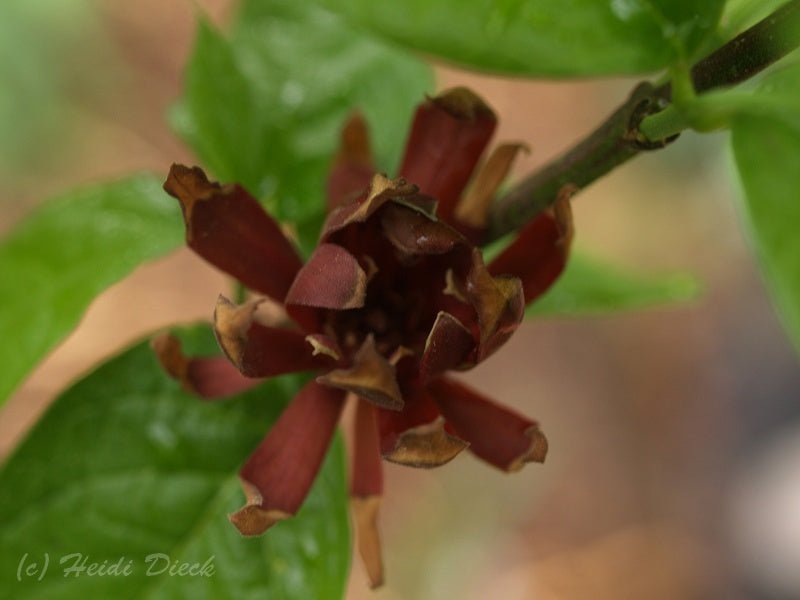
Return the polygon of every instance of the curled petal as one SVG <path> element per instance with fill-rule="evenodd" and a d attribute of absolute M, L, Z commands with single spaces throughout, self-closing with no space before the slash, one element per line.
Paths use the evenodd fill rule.
<path fill-rule="evenodd" d="M 475 347 L 475 341 L 471 332 L 455 316 L 440 310 L 426 341 L 419 368 L 421 380 L 425 382 L 440 375 L 448 370 L 457 368 L 464 364 Z"/>
<path fill-rule="evenodd" d="M 415 209 L 399 204 L 393 204 L 385 208 L 380 215 L 381 225 L 385 236 L 398 252 L 404 256 L 445 254 L 454 248 L 458 244 L 465 242 L 463 236 L 449 226 L 434 217 L 430 217 Z"/>
<path fill-rule="evenodd" d="M 376 418 L 375 414 L 378 409 L 366 402 L 359 400 L 356 406 L 354 428 L 353 463 L 351 479 L 351 496 L 356 528 L 356 538 L 358 550 L 373 588 L 380 586 L 383 581 L 383 569 L 381 547 L 377 521 L 383 487 L 383 476 Z"/>
<path fill-rule="evenodd" d="M 487 224 L 487 213 L 498 189 L 507 176 L 516 157 L 520 151 L 527 150 L 527 146 L 519 143 L 508 143 L 501 145 L 494 149 L 484 165 L 480 169 L 471 187 L 458 203 L 455 214 L 458 221 L 478 230 L 484 229 Z"/>
<path fill-rule="evenodd" d="M 340 145 L 327 181 L 327 197 L 329 211 L 334 209 L 352 197 L 364 190 L 369 184 L 375 171 L 373 163 L 369 137 L 366 121 L 360 113 L 356 112 L 350 116 L 341 133 Z"/>
<path fill-rule="evenodd" d="M 573 232 L 572 219 L 569 198 L 577 189 L 571 186 L 565 186 L 560 193 L 552 211 L 543 213 L 538 216 L 521 230 L 514 241 L 488 265 L 490 272 L 494 275 L 508 274 L 517 277 L 522 281 L 525 303 L 529 304 L 544 293 L 557 279 L 565 267 Z"/>
<path fill-rule="evenodd" d="M 181 382 L 184 389 L 205 399 L 215 399 L 234 395 L 247 390 L 261 383 L 260 379 L 245 377 L 224 357 L 186 357 L 182 351 L 180 340 L 171 334 L 165 333 L 154 338 L 151 344 L 164 370 L 173 378 Z"/>
<path fill-rule="evenodd" d="M 342 409 L 345 396 L 343 392 L 319 385 L 312 381 L 301 389 L 260 444 L 249 458 L 239 473 L 246 498 L 246 505 L 228 517 L 242 534 L 249 536 L 261 534 L 274 524 L 295 514 L 307 495 L 328 448 Z"/>
<path fill-rule="evenodd" d="M 366 293 L 367 276 L 356 258 L 343 248 L 335 244 L 324 243 L 318 246 L 308 261 L 299 271 L 286 296 L 285 304 L 344 310 L 363 306 Z"/>
<path fill-rule="evenodd" d="M 165 190 L 180 201 L 186 226 L 187 243 L 194 251 L 217 267 L 230 274 L 250 288 L 281 302 L 302 264 L 293 246 L 285 237 L 278 225 L 249 193 L 238 185 L 223 186 L 209 182 L 203 171 L 197 167 L 190 168 L 174 164 L 164 185 Z"/>
<path fill-rule="evenodd" d="M 484 264 L 482 256 L 478 249 L 473 249 L 472 266 L 466 279 L 466 295 L 476 311 L 480 332 L 480 343 L 477 360 L 481 361 L 498 349 L 514 332 L 524 316 L 524 298 L 522 284 L 518 278 L 506 276 L 492 276 Z"/>
<path fill-rule="evenodd" d="M 292 330 L 266 326 L 254 320 L 254 314 L 259 301 L 253 301 L 237 306 L 221 295 L 215 308 L 214 319 L 215 332 L 221 348 L 241 373 L 249 377 L 267 377 L 331 366 L 335 363 L 329 356 L 322 354 L 314 354 L 313 349 L 302 333 Z"/>
<path fill-rule="evenodd" d="M 406 406 L 402 412 L 379 411 L 379 423 L 381 438 L 381 451 L 384 459 L 400 464 L 421 468 L 431 468 L 443 465 L 451 460 L 469 444 L 445 427 L 445 422 L 432 398 L 422 386 L 416 386 L 406 397 Z"/>
<path fill-rule="evenodd" d="M 471 451 L 484 460 L 505 471 L 512 472 L 519 470 L 527 462 L 544 462 L 547 451 L 547 440 L 540 430 L 537 423 L 498 404 L 462 384 L 447 378 L 440 378 L 430 383 L 429 388 L 439 408 L 449 424 L 457 434 L 469 442 Z"/>
<path fill-rule="evenodd" d="M 382 455 L 387 461 L 418 468 L 434 468 L 447 463 L 470 444 L 446 430 L 444 418 L 438 417 L 432 421 L 408 428 L 397 436 L 395 447 Z"/>
<path fill-rule="evenodd" d="M 352 392 L 377 406 L 391 410 L 401 410 L 404 404 L 396 378 L 395 367 L 386 360 L 376 349 L 373 336 L 369 335 L 353 357 L 353 366 L 347 369 L 337 369 L 317 378 L 318 383 Z"/>
<path fill-rule="evenodd" d="M 427 101 L 417 109 L 399 173 L 408 180 L 418 185 L 423 193 L 436 198 L 439 202 L 439 216 L 447 222 L 451 222 L 456 204 L 492 134 L 496 125 L 496 118 L 493 112 L 481 99 L 465 88 L 455 88 Z"/>
<path fill-rule="evenodd" d="M 329 214 L 323 227 L 321 238 L 323 242 L 328 241 L 332 235 L 355 223 L 363 223 L 387 202 L 393 199 L 409 200 L 412 204 L 417 196 L 418 188 L 401 178 L 391 180 L 381 174 L 375 174 L 371 180 L 369 190 L 363 199 L 340 206 Z"/>

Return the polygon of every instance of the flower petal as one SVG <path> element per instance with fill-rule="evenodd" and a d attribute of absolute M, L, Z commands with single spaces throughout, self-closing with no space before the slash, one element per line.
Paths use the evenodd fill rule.
<path fill-rule="evenodd" d="M 443 311 L 439 311 L 426 341 L 419 369 L 421 379 L 424 383 L 448 370 L 457 368 L 464 364 L 471 352 L 475 347 L 475 341 L 471 332 L 453 315 Z"/>
<path fill-rule="evenodd" d="M 496 125 L 496 117 L 490 108 L 478 97 L 466 88 L 455 88 L 427 101 L 417 109 L 399 174 L 420 187 L 421 192 L 439 200 L 439 216 L 447 222 L 451 222 L 456 204 L 492 134 Z"/>
<path fill-rule="evenodd" d="M 354 516 L 357 548 L 369 580 L 371 589 L 375 589 L 383 585 L 384 581 L 382 552 L 379 531 L 377 525 L 377 520 L 381 502 L 381 496 L 370 496 L 366 497 L 352 497 L 351 502 Z"/>
<path fill-rule="evenodd" d="M 353 358 L 353 366 L 347 369 L 337 369 L 317 378 L 318 383 L 352 392 L 377 406 L 391 410 L 401 410 L 404 404 L 396 378 L 395 367 L 391 364 L 377 351 L 373 335 L 369 335 L 355 354 Z"/>
<path fill-rule="evenodd" d="M 356 406 L 354 428 L 353 463 L 351 479 L 351 499 L 355 521 L 357 547 L 369 579 L 372 589 L 383 584 L 383 569 L 380 539 L 377 524 L 377 517 L 383 490 L 383 476 L 377 426 L 375 413 L 378 409 L 366 402 L 359 399 Z"/>
<path fill-rule="evenodd" d="M 476 311 L 480 332 L 480 343 L 477 360 L 482 361 L 500 347 L 514 332 L 524 316 L 524 296 L 521 282 L 517 277 L 501 276 L 493 277 L 485 266 L 480 252 L 476 247 L 472 255 L 472 265 L 466 279 L 466 296 Z"/>
<path fill-rule="evenodd" d="M 458 203 L 455 213 L 457 220 L 475 229 L 482 230 L 487 226 L 487 213 L 498 189 L 507 176 L 516 157 L 520 151 L 528 150 L 526 145 L 518 143 L 506 143 L 495 148 L 476 176 L 474 181 L 470 188 Z"/>
<path fill-rule="evenodd" d="M 261 443 L 249 458 L 240 472 L 241 482 L 247 499 L 246 506 L 228 517 L 242 534 L 249 536 L 261 534 L 278 521 L 294 515 L 306 497 L 329 446 L 344 403 L 344 393 L 318 384 L 312 381 L 305 385 L 297 394 Z"/>
<path fill-rule="evenodd" d="M 339 149 L 327 180 L 327 198 L 329 212 L 361 192 L 369 185 L 375 170 L 373 162 L 368 130 L 366 121 L 361 113 L 356 112 L 350 116 L 341 132 Z"/>
<path fill-rule="evenodd" d="M 547 440 L 541 432 L 536 422 L 526 418 L 494 402 L 460 383 L 448 378 L 440 378 L 430 383 L 429 388 L 439 408 L 449 424 L 457 434 L 469 442 L 471 450 L 482 459 L 507 472 L 518 471 L 527 461 L 543 462 L 547 452 Z"/>
<path fill-rule="evenodd" d="M 366 222 L 379 208 L 391 199 L 410 199 L 413 203 L 417 197 L 418 188 L 401 178 L 390 180 L 385 175 L 378 173 L 372 177 L 368 191 L 362 199 L 345 204 L 332 211 L 328 216 L 322 230 L 321 241 L 325 242 L 330 240 L 333 235 L 353 224 Z"/>
<path fill-rule="evenodd" d="M 154 338 L 151 344 L 161 365 L 171 377 L 179 381 L 186 390 L 205 399 L 216 399 L 238 394 L 262 383 L 261 379 L 245 377 L 224 356 L 212 357 L 187 357 L 183 354 L 180 340 L 172 334 L 164 333 Z"/>
<path fill-rule="evenodd" d="M 432 218 L 413 208 L 396 203 L 385 207 L 380 216 L 381 225 L 385 236 L 393 246 L 402 256 L 431 255 L 445 254 L 451 250 L 458 244 L 465 242 L 464 237 L 451 227 L 433 217 Z"/>
<path fill-rule="evenodd" d="M 377 408 L 368 402 L 358 399 L 356 403 L 354 426 L 353 466 L 351 484 L 351 495 L 359 497 L 380 496 L 383 490 L 383 479 L 377 421 Z"/>
<path fill-rule="evenodd" d="M 489 271 L 494 275 L 506 274 L 518 277 L 522 281 L 525 303 L 529 304 L 544 293 L 557 279 L 565 267 L 573 232 L 571 212 L 569 198 L 577 189 L 572 186 L 565 186 L 560 193 L 552 211 L 543 213 L 538 216 L 521 230 L 515 240 L 489 264 Z"/>
<path fill-rule="evenodd" d="M 469 444 L 445 428 L 445 422 L 429 393 L 420 385 L 415 385 L 406 395 L 406 405 L 401 412 L 379 411 L 379 425 L 381 437 L 381 451 L 384 459 L 400 464 L 421 468 L 433 468 L 449 462 Z"/>
<path fill-rule="evenodd" d="M 285 304 L 294 305 L 344 310 L 363 306 L 366 293 L 367 276 L 356 258 L 343 248 L 335 244 L 325 243 L 318 246 L 308 261 L 299 271 L 286 296 Z"/>
<path fill-rule="evenodd" d="M 278 225 L 249 193 L 238 185 L 223 186 L 209 182 L 203 171 L 197 167 L 190 168 L 174 164 L 164 185 L 165 190 L 180 201 L 186 226 L 187 243 L 194 251 L 214 265 L 238 279 L 248 287 L 278 301 L 282 301 L 302 263 L 293 246 L 286 238 Z"/>
<path fill-rule="evenodd" d="M 219 296 L 215 310 L 214 317 L 215 334 L 222 349 L 240 372 L 249 377 L 268 377 L 288 373 L 333 366 L 335 362 L 330 356 L 314 352 L 314 348 L 300 332 L 289 329 L 265 326 L 253 319 L 259 301 L 253 301 L 237 306 L 223 296 Z"/>

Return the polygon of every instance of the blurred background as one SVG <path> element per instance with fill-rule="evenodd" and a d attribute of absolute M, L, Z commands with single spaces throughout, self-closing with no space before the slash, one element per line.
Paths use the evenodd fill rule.
<path fill-rule="evenodd" d="M 354 562 L 348 599 L 608 599 L 800 598 L 800 365 L 772 310 L 736 215 L 740 194 L 724 135 L 686 135 L 666 150 L 640 157 L 581 193 L 574 205 L 579 246 L 607 259 L 648 274 L 685 269 L 703 281 L 704 294 L 694 303 L 589 319 L 541 320 L 525 324 L 495 358 L 464 376 L 470 384 L 540 420 L 551 444 L 547 462 L 510 476 L 491 470 L 465 454 L 433 473 L 388 466 L 382 525 L 388 584 L 376 593 L 368 591 L 358 561 Z M 192 157 L 166 126 L 165 112 L 178 95 L 198 10 L 223 25 L 232 13 L 228 1 L 3 0 L 0 15 L 0 235 L 43 199 L 75 186 L 146 169 L 164 174 L 173 161 L 192 162 Z M 0 456 L 8 453 L 62 387 L 123 346 L 164 325 L 209 318 L 216 294 L 228 285 L 224 276 L 184 250 L 143 268 L 96 300 L 77 331 L 30 376 L 0 414 Z M 438 88 L 466 84 L 482 94 L 501 116 L 497 140 L 523 140 L 534 150 L 517 165 L 516 174 L 528 173 L 582 137 L 624 99 L 635 80 L 594 81 L 577 83 L 525 82 L 470 74 L 438 65 Z"/>

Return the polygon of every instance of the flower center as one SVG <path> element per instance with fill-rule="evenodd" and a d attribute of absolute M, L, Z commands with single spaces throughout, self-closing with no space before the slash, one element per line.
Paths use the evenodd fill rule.
<path fill-rule="evenodd" d="M 388 359 L 402 346 L 418 355 L 422 354 L 427 336 L 436 316 L 435 303 L 431 297 L 433 292 L 426 283 L 433 278 L 439 279 L 440 269 L 434 267 L 424 258 L 414 265 L 395 269 L 386 269 L 376 272 L 369 282 L 364 306 L 357 309 L 330 312 L 327 321 L 346 355 L 355 352 L 370 334 L 374 337 L 377 350 Z M 437 284 L 437 292 L 443 287 Z"/>

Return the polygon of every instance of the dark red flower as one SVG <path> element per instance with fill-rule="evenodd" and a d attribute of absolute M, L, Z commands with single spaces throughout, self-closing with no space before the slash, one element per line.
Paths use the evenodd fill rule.
<path fill-rule="evenodd" d="M 521 145 L 499 146 L 473 178 L 473 172 L 496 126 L 495 114 L 469 90 L 455 89 L 429 100 L 418 108 L 397 180 L 374 173 L 365 124 L 357 115 L 347 125 L 327 185 L 329 212 L 317 248 L 304 264 L 277 224 L 242 186 L 211 183 L 200 169 L 173 165 L 164 189 L 181 201 L 189 246 L 208 261 L 237 278 L 249 288 L 282 304 L 293 323 L 283 328 L 265 324 L 256 315 L 258 300 L 238 305 L 220 296 L 214 315 L 216 336 L 227 358 L 185 358 L 173 338 L 160 337 L 156 347 L 169 372 L 199 394 L 211 398 L 238 392 L 262 378 L 315 368 L 321 374 L 303 387 L 240 471 L 248 503 L 230 519 L 244 535 L 256 535 L 298 511 L 321 464 L 348 394 L 356 397 L 351 482 L 359 548 L 373 586 L 383 581 L 376 519 L 382 488 L 381 458 L 420 468 L 444 464 L 465 448 L 503 471 L 515 471 L 530 461 L 544 461 L 548 445 L 536 422 L 500 405 L 444 374 L 449 370 L 467 370 L 497 350 L 520 324 L 525 305 L 544 292 L 563 270 L 572 234 L 567 194 L 560 198 L 554 211 L 539 215 L 488 267 L 475 243 L 482 237 L 487 209 Z"/>

